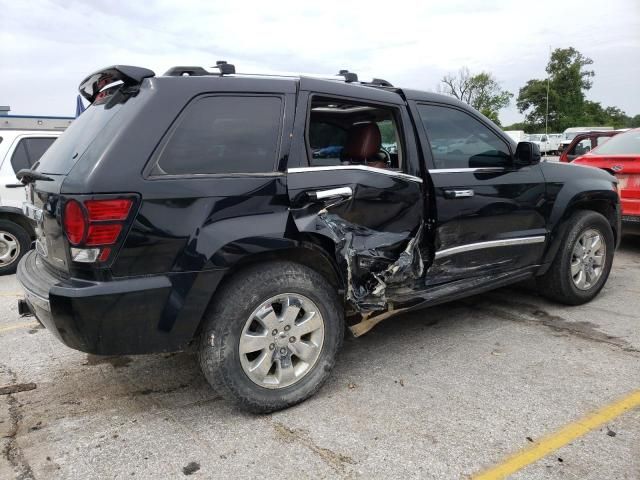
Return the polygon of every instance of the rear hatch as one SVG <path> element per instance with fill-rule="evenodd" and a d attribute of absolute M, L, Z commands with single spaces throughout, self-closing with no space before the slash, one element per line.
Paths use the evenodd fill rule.
<path fill-rule="evenodd" d="M 24 211 L 34 224 L 36 235 L 36 251 L 46 265 L 62 276 L 67 276 L 72 266 L 77 266 L 78 259 L 72 260 L 74 247 L 85 247 L 87 236 L 91 232 L 90 213 L 85 204 L 94 198 L 91 192 L 81 191 L 72 194 L 64 193 L 63 184 L 76 165 L 83 162 L 83 171 L 89 166 L 84 164 L 97 162 L 103 152 L 108 139 L 118 127 L 118 117 L 132 93 L 122 82 L 97 92 L 94 96 L 94 103 L 82 113 L 47 151 L 32 169 L 46 177 L 29 183 L 27 190 L 27 201 L 24 206 Z M 82 241 L 70 245 L 68 231 L 69 224 L 65 219 L 65 208 L 70 201 L 76 201 L 81 207 L 80 212 L 85 222 Z M 112 224 L 123 223 L 121 218 L 100 210 L 100 222 L 110 224 L 99 228 L 110 230 L 112 237 L 115 228 Z M 100 263 L 104 266 L 110 258 L 111 248 L 106 256 L 101 253 L 107 248 L 100 247 L 92 249 L 98 251 L 97 255 L 104 255 L 99 262 L 97 258 L 92 262 L 81 261 L 80 267 L 90 267 L 85 263 Z M 120 199 L 122 195 L 100 195 L 109 199 Z M 132 208 L 128 208 L 125 213 L 126 220 Z M 115 236 L 121 241 L 120 229 Z M 133 207 L 136 199 L 132 199 L 129 207 Z"/>

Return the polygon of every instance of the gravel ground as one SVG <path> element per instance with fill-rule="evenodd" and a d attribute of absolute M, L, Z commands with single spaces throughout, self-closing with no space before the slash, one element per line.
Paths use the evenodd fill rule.
<path fill-rule="evenodd" d="M 600 296 L 589 305 L 571 308 L 550 303 L 523 286 L 501 290 L 446 305 L 389 319 L 361 338 L 347 341 L 330 380 L 315 397 L 295 408 L 260 417 L 238 411 L 208 387 L 193 356 L 186 353 L 114 358 L 94 357 L 68 349 L 30 318 L 18 318 L 16 303 L 20 289 L 14 276 L 0 277 L 0 386 L 24 384 L 25 391 L 0 396 L 0 479 L 63 478 L 296 478 L 468 478 L 571 422 L 640 388 L 640 331 L 638 327 L 640 284 L 640 237 L 627 237 L 617 254 L 611 278 Z M 640 410 L 633 409 L 516 473 L 513 478 L 640 479 Z"/>

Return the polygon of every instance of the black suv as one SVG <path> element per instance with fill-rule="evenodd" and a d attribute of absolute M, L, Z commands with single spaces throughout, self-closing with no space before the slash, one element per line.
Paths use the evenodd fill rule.
<path fill-rule="evenodd" d="M 540 163 L 540 153 L 532 143 L 516 144 L 489 120 L 462 102 L 441 95 L 396 88 L 385 81 L 359 82 L 355 74 L 344 71 L 332 78 L 236 75 L 232 65 L 221 62 L 216 73 L 197 67 L 175 67 L 161 77 L 144 68 L 117 65 L 90 75 L 79 89 L 92 104 L 49 149 L 35 167 L 18 174 L 29 187 L 25 213 L 36 223 L 37 247 L 22 259 L 17 274 L 27 296 L 19 305 L 21 314 L 32 313 L 67 346 L 101 356 L 175 351 L 197 346 L 204 375 L 216 390 L 253 411 L 270 411 L 293 405 L 315 393 L 330 373 L 347 324 L 356 337 L 394 314 L 468 296 L 533 277 L 544 294 L 562 303 L 579 304 L 591 300 L 606 283 L 621 230 L 616 178 L 601 170 L 556 163 Z"/>

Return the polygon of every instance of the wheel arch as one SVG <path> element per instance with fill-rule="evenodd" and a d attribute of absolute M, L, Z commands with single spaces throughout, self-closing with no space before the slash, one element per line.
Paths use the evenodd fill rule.
<path fill-rule="evenodd" d="M 621 233 L 619 207 L 619 199 L 614 191 L 593 191 L 589 192 L 583 192 L 573 197 L 559 217 L 550 233 L 550 243 L 543 260 L 542 265 L 536 275 L 541 275 L 547 272 L 561 246 L 562 241 L 571 224 L 570 220 L 573 214 L 578 211 L 594 211 L 604 216 L 610 224 L 613 232 L 615 245 L 618 245 L 621 237 Z"/>
<path fill-rule="evenodd" d="M 25 230 L 33 241 L 35 238 L 35 232 L 33 227 L 30 222 L 22 213 L 18 208 L 8 207 L 0 207 L 0 220 L 6 220 L 15 223 Z"/>
<path fill-rule="evenodd" d="M 284 261 L 294 262 L 308 267 L 319 273 L 333 286 L 340 297 L 344 298 L 346 281 L 338 266 L 335 255 L 335 246 L 329 238 L 321 235 L 301 233 L 292 238 L 278 239 L 277 248 L 269 249 L 245 255 L 235 261 L 228 269 L 220 280 L 212 290 L 202 316 L 199 320 L 192 339 L 197 339 L 201 333 L 206 311 L 210 304 L 215 301 L 217 294 L 225 284 L 248 268 L 261 263 Z"/>

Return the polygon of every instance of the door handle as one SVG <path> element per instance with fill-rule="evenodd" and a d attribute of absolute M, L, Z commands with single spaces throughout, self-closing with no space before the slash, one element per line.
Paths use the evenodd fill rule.
<path fill-rule="evenodd" d="M 307 192 L 307 196 L 313 200 L 320 200 L 339 197 L 346 198 L 351 197 L 353 194 L 351 187 L 339 187 L 336 188 L 311 192 Z"/>
<path fill-rule="evenodd" d="M 16 183 L 18 184 L 6 184 L 5 187 L 8 188 L 16 188 L 25 187 L 25 185 L 21 183 Z"/>
<path fill-rule="evenodd" d="M 446 190 L 444 191 L 445 197 L 449 199 L 464 198 L 469 198 L 474 196 L 474 190 L 470 189 L 466 189 L 462 190 Z"/>

